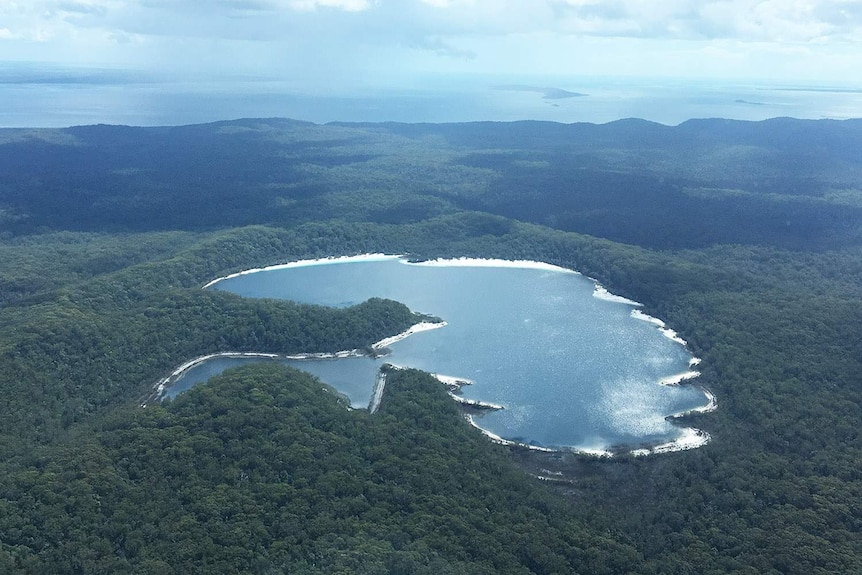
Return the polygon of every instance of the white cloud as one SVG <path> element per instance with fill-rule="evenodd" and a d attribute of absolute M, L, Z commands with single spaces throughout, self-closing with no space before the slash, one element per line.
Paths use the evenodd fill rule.
<path fill-rule="evenodd" d="M 835 53 L 828 66 L 847 66 L 862 59 L 862 2 L 851 0 L 266 0 L 0 0 L 0 35 L 8 57 L 88 61 L 129 61 L 146 65 L 150 58 L 165 66 L 179 65 L 218 68 L 216 61 L 238 64 L 246 57 L 257 70 L 298 70 L 304 74 L 311 65 L 321 76 L 328 70 L 386 69 L 397 75 L 399 66 L 415 65 L 426 71 L 454 69 L 470 73 L 489 71 L 580 73 L 628 71 L 639 61 L 639 70 L 673 61 L 674 72 L 698 71 L 746 66 L 746 51 L 758 51 L 757 59 L 768 61 L 764 54 L 774 55 L 773 63 L 782 57 L 781 46 L 797 46 L 805 63 Z M 850 71 L 835 71 L 839 76 L 852 77 Z"/>
<path fill-rule="evenodd" d="M 285 5 L 292 9 L 304 11 L 314 10 L 318 8 L 333 8 L 343 10 L 349 12 L 357 12 L 366 10 L 372 6 L 371 2 L 367 0 L 289 0 Z"/>
<path fill-rule="evenodd" d="M 266 27 L 274 20 L 284 24 L 299 18 L 340 18 L 339 14 L 358 16 L 367 13 L 375 14 L 380 28 L 397 25 L 403 34 L 415 33 L 435 37 L 463 34 L 472 36 L 541 33 L 582 36 L 649 37 L 668 39 L 702 39 L 719 38 L 752 41 L 802 42 L 833 38 L 849 41 L 862 40 L 862 4 L 854 0 L 664 0 L 655 2 L 642 0 L 213 0 L 207 3 L 196 0 L 34 0 L 30 2 L 8 1 L 0 3 L 0 21 L 3 27 L 15 32 L 16 27 L 33 30 L 39 26 L 105 27 L 113 32 L 134 31 L 140 22 L 159 16 L 158 25 L 149 26 L 151 33 L 158 35 L 182 35 L 186 26 L 194 36 L 209 28 L 215 37 L 222 32 L 225 21 L 241 18 L 247 23 L 237 34 L 251 40 L 256 37 L 256 26 Z M 352 32 L 360 36 L 367 20 L 357 20 Z"/>
<path fill-rule="evenodd" d="M 560 24 L 558 30 L 564 33 L 591 35 L 693 39 L 723 38 L 744 41 L 809 41 L 828 36 L 840 36 L 851 40 L 853 32 L 858 32 L 862 23 L 862 10 L 853 7 L 854 3 L 843 0 L 670 0 L 659 2 L 646 2 L 639 0 L 551 0 L 558 12 Z"/>

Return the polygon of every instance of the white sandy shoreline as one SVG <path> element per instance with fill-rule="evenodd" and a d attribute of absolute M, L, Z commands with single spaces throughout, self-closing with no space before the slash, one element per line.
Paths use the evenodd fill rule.
<path fill-rule="evenodd" d="M 344 263 L 396 260 L 406 265 L 437 267 L 492 267 L 534 269 L 552 272 L 583 275 L 574 270 L 543 262 L 528 260 L 507 260 L 488 258 L 439 258 L 431 260 L 409 261 L 408 256 L 377 253 L 359 254 L 361 255 L 329 257 L 296 261 L 241 271 L 214 279 L 202 287 L 206 289 L 224 280 L 250 274 L 272 270 Z M 360 350 L 347 350 L 328 354 L 314 354 L 284 355 L 228 352 L 203 356 L 184 363 L 157 384 L 154 395 L 155 400 L 162 397 L 167 384 L 175 382 L 187 370 L 202 362 L 215 357 L 258 357 L 274 359 L 316 359 L 364 356 Z M 635 449 L 629 452 L 635 455 L 679 451 L 702 446 L 711 439 L 708 433 L 692 428 L 680 428 L 681 436 L 675 440 L 644 449 Z M 466 414 L 468 421 L 493 441 L 506 445 L 513 445 L 544 452 L 568 451 L 610 458 L 614 454 L 607 449 L 577 448 L 552 449 L 503 439 L 478 425 L 471 414 Z M 432 374 L 449 388 L 449 395 L 461 405 L 503 410 L 503 406 L 463 398 L 453 392 L 462 385 L 473 383 L 461 378 Z M 372 344 L 371 349 L 377 352 L 415 333 L 446 326 L 446 322 L 434 323 L 421 321 L 404 332 Z M 633 309 L 630 314 L 633 318 L 654 324 L 664 336 L 681 345 L 687 346 L 687 342 L 661 320 L 646 314 L 639 309 Z M 610 293 L 596 279 L 587 277 L 594 285 L 593 297 L 638 308 L 644 306 L 639 302 Z M 693 357 L 689 362 L 689 371 L 663 378 L 658 383 L 662 385 L 679 385 L 699 376 L 701 372 L 691 369 L 701 361 Z M 381 371 L 375 383 L 368 409 L 373 412 L 378 408 L 385 389 L 385 374 Z M 697 386 L 708 398 L 707 405 L 667 417 L 671 419 L 694 413 L 701 413 L 716 410 L 717 404 L 714 395 L 703 387 Z"/>
<path fill-rule="evenodd" d="M 245 275 L 274 270 L 332 264 L 366 261 L 382 261 L 401 258 L 404 256 L 376 253 L 372 254 L 365 254 L 350 256 L 345 256 L 329 257 L 305 260 L 301 260 L 245 270 L 217 278 L 204 285 L 202 289 L 206 289 L 222 281 Z"/>
<path fill-rule="evenodd" d="M 220 352 L 199 356 L 180 365 L 166 377 L 161 379 L 154 385 L 153 392 L 141 406 L 145 406 L 151 401 L 161 399 L 167 387 L 180 379 L 185 372 L 198 365 L 211 359 L 224 357 L 229 358 L 254 358 L 280 360 L 338 359 L 353 357 L 360 357 L 368 355 L 359 349 L 354 349 L 335 352 L 314 352 L 295 354 L 281 354 L 254 352 Z M 419 322 L 401 333 L 379 341 L 371 345 L 372 350 L 379 351 L 392 344 L 416 333 L 446 326 L 446 322 L 433 323 L 429 322 Z"/>
<path fill-rule="evenodd" d="M 659 380 L 659 385 L 672 386 L 678 386 L 683 382 L 697 377 L 701 375 L 700 371 L 691 370 L 682 373 L 665 377 Z"/>
<path fill-rule="evenodd" d="M 401 333 L 382 340 L 371 345 L 372 350 L 380 350 L 406 338 L 414 334 L 444 327 L 449 324 L 444 321 L 439 322 L 422 322 L 415 324 L 405 331 Z"/>
<path fill-rule="evenodd" d="M 611 293 L 596 280 L 592 278 L 588 278 L 595 283 L 593 295 L 595 298 L 607 301 L 638 307 L 642 307 L 643 304 L 627 298 L 617 295 Z"/>
<path fill-rule="evenodd" d="M 687 342 L 683 339 L 672 329 L 668 328 L 664 321 L 644 313 L 640 310 L 636 309 L 631 311 L 631 317 L 643 321 L 650 323 L 657 326 L 662 335 L 683 346 L 687 346 Z M 700 360 L 695 360 L 699 363 Z M 697 358 L 693 358 L 693 361 Z"/>
<path fill-rule="evenodd" d="M 402 262 L 408 265 L 432 267 L 485 267 L 506 268 L 533 269 L 581 275 L 578 271 L 548 263 L 529 260 L 508 260 L 489 258 L 471 258 L 467 257 L 457 258 L 439 258 L 431 260 L 410 261 L 398 255 Z"/>
<path fill-rule="evenodd" d="M 700 447 L 706 445 L 711 439 L 709 434 L 701 430 L 694 428 L 685 427 L 681 428 L 682 436 L 674 441 L 654 446 L 649 448 L 632 450 L 630 453 L 635 456 L 643 456 L 648 455 L 683 451 Z"/>
<path fill-rule="evenodd" d="M 700 413 L 707 413 L 715 411 L 718 407 L 716 398 L 714 394 L 702 386 L 696 386 L 700 391 L 706 395 L 708 402 L 706 405 L 694 408 L 668 416 L 668 419 L 678 419 L 690 415 Z"/>

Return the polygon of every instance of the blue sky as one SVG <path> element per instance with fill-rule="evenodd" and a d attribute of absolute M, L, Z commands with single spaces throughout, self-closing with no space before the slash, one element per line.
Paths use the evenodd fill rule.
<path fill-rule="evenodd" d="M 296 83 L 297 87 L 325 86 L 334 82 L 374 86 L 401 85 L 416 79 L 451 74 L 678 77 L 743 79 L 829 85 L 855 82 L 862 69 L 862 1 L 841 0 L 0 0 L 0 61 L 52 63 L 60 65 L 126 68 L 205 80 L 232 77 L 267 77 Z"/>

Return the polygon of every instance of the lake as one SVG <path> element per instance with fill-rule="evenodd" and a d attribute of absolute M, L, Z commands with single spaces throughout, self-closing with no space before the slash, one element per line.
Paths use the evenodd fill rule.
<path fill-rule="evenodd" d="M 577 273 L 545 264 L 491 260 L 452 260 L 412 263 L 395 256 L 369 256 L 328 261 L 304 262 L 233 276 L 214 282 L 208 289 L 226 290 L 246 297 L 271 297 L 339 307 L 354 305 L 374 296 L 403 301 L 411 310 L 437 316 L 446 321 L 445 327 L 419 332 L 390 345 L 391 354 L 384 358 L 356 358 L 290 361 L 286 362 L 312 373 L 347 396 L 355 407 L 367 407 L 377 371 L 384 362 L 471 381 L 460 390 L 463 398 L 502 405 L 503 410 L 487 412 L 473 422 L 493 436 L 534 446 L 601 452 L 620 445 L 632 449 L 663 444 L 664 449 L 690 446 L 706 439 L 668 421 L 667 416 L 706 407 L 712 400 L 697 386 L 661 384 L 691 372 L 692 356 L 672 331 L 660 328 L 660 322 L 641 313 L 636 303 L 606 293 L 592 280 Z M 245 358 L 214 358 L 189 369 L 167 392 L 172 395 L 234 364 L 256 360 Z"/>

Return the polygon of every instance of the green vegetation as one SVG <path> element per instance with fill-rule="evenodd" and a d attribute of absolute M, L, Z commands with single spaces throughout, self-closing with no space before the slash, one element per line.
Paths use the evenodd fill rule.
<path fill-rule="evenodd" d="M 632 120 L 602 126 L 529 123 L 442 125 L 314 125 L 275 119 L 156 129 L 106 127 L 0 132 L 0 382 L 0 572 L 569 573 L 829 573 L 862 571 L 862 437 L 859 432 L 862 361 L 862 214 L 859 205 L 862 123 L 781 120 L 759 123 L 698 121 L 671 128 Z M 596 460 L 571 454 L 547 456 L 491 445 L 461 419 L 442 391 L 419 372 L 394 372 L 379 414 L 348 410 L 316 380 L 267 364 L 233 371 L 163 406 L 137 407 L 154 383 L 186 358 L 218 351 L 326 351 L 362 347 L 405 328 L 419 319 L 399 303 L 377 299 L 342 311 L 200 290 L 209 279 L 234 271 L 300 258 L 373 251 L 432 257 L 457 255 L 537 259 L 578 269 L 669 322 L 703 360 L 701 381 L 718 396 L 719 411 L 691 418 L 715 439 L 702 449 L 654 457 Z M 565 481 L 551 484 L 529 474 L 561 473 Z"/>
<path fill-rule="evenodd" d="M 2 528 L 19 568 L 34 572 L 193 571 L 216 573 L 260 573 L 272 570 L 296 573 L 516 573 L 587 570 L 592 573 L 615 572 L 637 560 L 634 549 L 588 531 L 569 518 L 564 503 L 514 469 L 505 455 L 460 421 L 457 410 L 435 379 L 419 372 L 394 372 L 390 377 L 390 392 L 378 415 L 349 411 L 314 378 L 277 365 L 261 364 L 227 372 L 166 405 L 116 412 L 72 453 L 61 453 L 36 472 L 27 470 L 11 477 Z"/>

